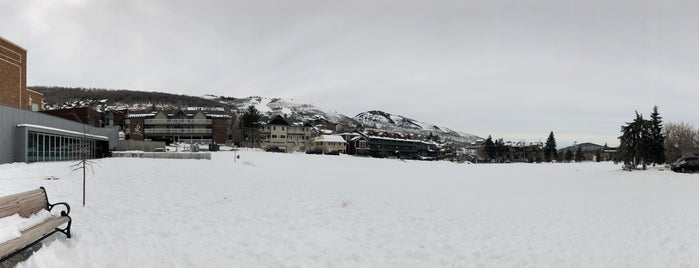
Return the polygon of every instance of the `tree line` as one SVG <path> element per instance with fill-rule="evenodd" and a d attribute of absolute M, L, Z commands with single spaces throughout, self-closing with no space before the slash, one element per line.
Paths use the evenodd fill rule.
<path fill-rule="evenodd" d="M 92 88 L 78 88 L 50 86 L 30 86 L 29 89 L 42 93 L 44 98 L 44 103 L 56 104 L 60 104 L 89 99 L 97 100 L 106 99 L 108 105 L 147 103 L 155 105 L 163 105 L 185 107 L 218 107 L 231 108 L 218 101 L 192 96 L 158 92 L 139 91 L 120 89 L 114 90 L 110 89 Z"/>

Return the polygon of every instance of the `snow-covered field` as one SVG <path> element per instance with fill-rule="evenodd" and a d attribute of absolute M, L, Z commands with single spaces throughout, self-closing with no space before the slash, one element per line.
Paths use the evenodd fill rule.
<path fill-rule="evenodd" d="M 45 186 L 51 202 L 68 201 L 73 207 L 73 239 L 56 235 L 19 267 L 658 267 L 699 266 L 699 176 L 657 170 L 625 172 L 610 163 L 479 165 L 297 154 L 276 154 L 244 150 L 236 163 L 232 152 L 214 152 L 211 160 L 133 159 L 125 158 L 102 159 L 88 178 L 87 207 L 81 207 L 81 174 L 70 172 L 70 162 L 0 165 L 0 196 Z"/>

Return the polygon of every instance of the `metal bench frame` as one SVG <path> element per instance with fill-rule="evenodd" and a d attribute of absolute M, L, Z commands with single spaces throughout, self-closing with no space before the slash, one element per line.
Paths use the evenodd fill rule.
<path fill-rule="evenodd" d="M 70 212 L 70 206 L 65 202 L 60 202 L 52 204 L 48 202 L 48 197 L 46 191 L 44 187 L 40 187 L 44 195 L 44 198 L 46 201 L 44 208 L 45 209 L 50 212 L 57 206 L 65 206 L 61 209 L 60 216 L 68 218 L 67 226 L 63 229 L 59 228 L 55 228 L 51 231 L 45 234 L 40 238 L 11 253 L 8 255 L 0 258 L 0 263 L 9 259 L 13 257 L 27 249 L 32 247 L 46 238 L 57 232 L 61 232 L 67 236 L 67 238 L 71 238 L 71 232 L 72 218 L 68 215 Z"/>

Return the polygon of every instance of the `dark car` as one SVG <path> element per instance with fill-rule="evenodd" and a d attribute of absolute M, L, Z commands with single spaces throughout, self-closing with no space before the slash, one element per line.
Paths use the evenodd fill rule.
<path fill-rule="evenodd" d="M 699 158 L 697 157 L 685 157 L 687 158 L 682 158 L 675 162 L 671 165 L 671 170 L 677 172 L 695 172 L 699 171 Z"/>
<path fill-rule="evenodd" d="M 308 150 L 307 149 L 306 154 L 323 154 L 323 151 L 320 149 L 310 149 L 312 150 Z"/>
<path fill-rule="evenodd" d="M 272 146 L 267 148 L 266 147 L 265 151 L 270 152 L 283 152 L 281 153 L 285 152 L 285 150 L 277 146 Z"/>
<path fill-rule="evenodd" d="M 328 155 L 339 155 L 340 153 L 340 151 L 330 151 L 324 154 Z"/>

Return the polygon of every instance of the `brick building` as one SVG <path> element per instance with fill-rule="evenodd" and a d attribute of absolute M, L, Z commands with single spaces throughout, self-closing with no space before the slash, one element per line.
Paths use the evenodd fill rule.
<path fill-rule="evenodd" d="M 27 55 L 27 51 L 23 48 L 1 37 L 0 38 L 0 104 L 8 106 L 27 110 L 38 111 L 42 110 L 43 94 L 27 89 L 26 84 L 26 72 L 27 68 L 26 63 Z"/>

